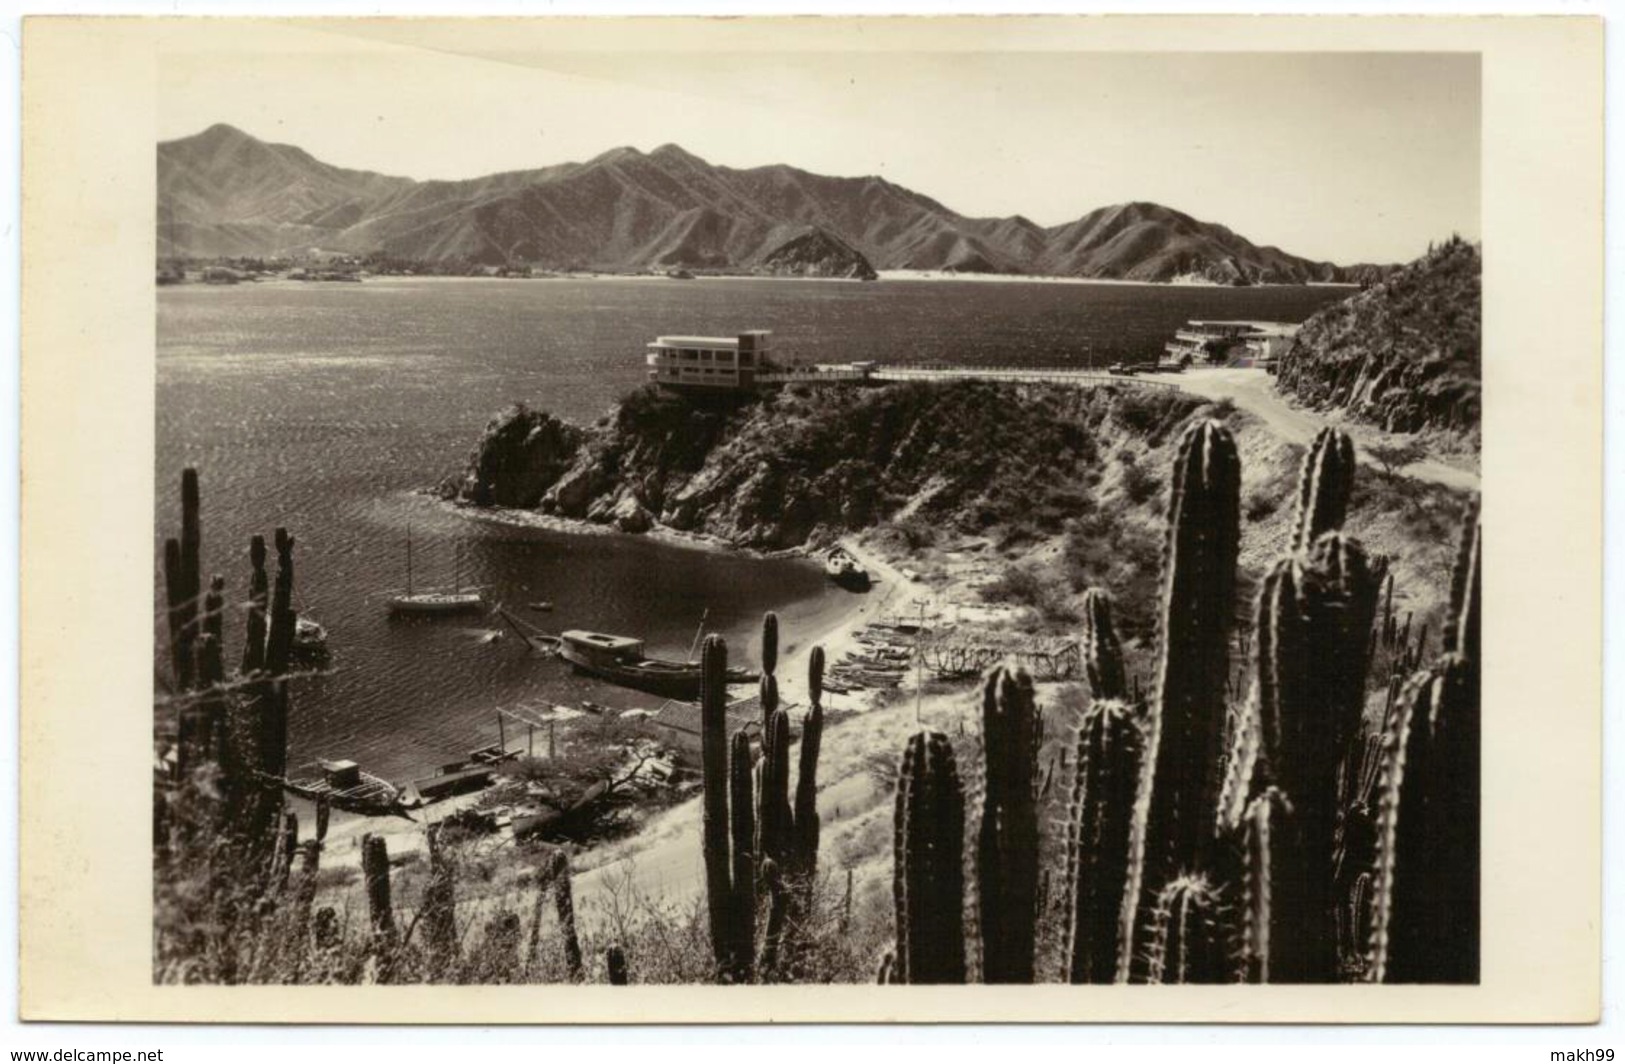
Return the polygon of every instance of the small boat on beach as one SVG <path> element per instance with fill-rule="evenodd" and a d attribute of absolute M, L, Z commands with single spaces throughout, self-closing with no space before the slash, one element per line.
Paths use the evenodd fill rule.
<path fill-rule="evenodd" d="M 871 583 L 869 574 L 845 548 L 836 546 L 826 554 L 824 564 L 826 574 L 838 585 L 857 590 L 866 590 Z"/>
<path fill-rule="evenodd" d="M 272 780 L 286 792 L 318 803 L 323 802 L 340 811 L 368 817 L 396 816 L 411 821 L 410 811 L 420 803 L 410 801 L 402 791 L 389 782 L 362 770 L 353 760 L 320 760 L 307 767 L 320 768 L 320 776 L 297 778 L 263 777 Z"/>
<path fill-rule="evenodd" d="M 679 662 L 646 656 L 644 641 L 635 638 L 581 630 L 562 632 L 559 654 L 579 670 L 624 686 L 675 699 L 692 699 L 699 696 L 701 685 L 701 664 L 693 661 Z M 731 684 L 757 682 L 759 674 L 749 670 L 729 668 L 726 681 Z"/>
<path fill-rule="evenodd" d="M 453 568 L 453 586 L 449 588 L 415 590 L 413 582 L 413 559 L 411 531 L 408 526 L 406 547 L 407 583 L 404 591 L 392 593 L 388 599 L 388 609 L 393 614 L 442 615 L 477 611 L 485 608 L 479 588 L 463 589 L 460 584 L 460 549 Z"/>

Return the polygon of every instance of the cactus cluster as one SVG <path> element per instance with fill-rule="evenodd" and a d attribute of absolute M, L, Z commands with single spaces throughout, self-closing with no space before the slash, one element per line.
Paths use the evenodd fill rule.
<path fill-rule="evenodd" d="M 275 603 L 271 603 L 263 538 L 253 537 L 249 551 L 251 567 L 244 647 L 235 677 L 228 675 L 226 661 L 226 579 L 217 573 L 204 580 L 201 493 L 197 470 L 188 468 L 181 474 L 181 534 L 164 542 L 163 568 L 168 647 L 167 694 L 158 719 L 172 719 L 172 730 L 160 730 L 160 763 L 169 767 L 154 780 L 153 851 L 161 872 L 172 864 L 199 869 L 211 885 L 206 894 L 211 911 L 193 915 L 198 934 L 214 943 L 191 942 L 194 948 L 224 956 L 229 939 L 287 919 L 278 907 L 291 896 L 301 927 L 309 912 L 297 907 L 303 882 L 292 884 L 299 843 L 297 820 L 284 809 L 280 788 L 265 783 L 284 774 L 286 765 L 287 661 L 295 620 L 290 604 L 293 584 L 292 538 L 279 528 Z M 232 971 L 231 978 L 249 978 L 255 973 Z"/>
<path fill-rule="evenodd" d="M 1063 836 L 1066 855 L 1062 977 L 1073 982 L 1330 982 L 1351 980 L 1470 982 L 1477 978 L 1478 895 L 1480 538 L 1476 516 L 1467 524 L 1454 573 L 1444 657 L 1420 669 L 1427 635 L 1396 621 L 1388 565 L 1343 531 L 1356 469 L 1353 442 L 1339 429 L 1323 430 L 1305 456 L 1287 554 L 1268 570 L 1260 587 L 1251 638 L 1234 640 L 1248 658 L 1239 683 L 1232 673 L 1231 631 L 1236 609 L 1241 467 L 1235 442 L 1223 424 L 1207 420 L 1190 426 L 1178 442 L 1168 512 L 1155 688 L 1149 700 L 1130 694 L 1107 594 L 1095 588 L 1085 594 L 1080 648 L 1091 697 L 1070 750 L 1072 779 Z M 965 791 L 947 737 L 932 731 L 908 740 L 897 795 L 896 950 L 883 967 L 882 982 L 958 981 L 967 977 L 965 927 L 980 937 L 981 977 L 988 982 L 1032 981 L 1032 879 L 1039 844 L 1027 840 L 1037 772 L 1027 722 L 1039 720 L 1028 683 L 1001 668 L 988 673 L 984 696 L 979 827 L 975 863 L 964 866 Z M 1382 721 L 1368 723 L 1367 690 L 1373 672 Z M 972 869 L 970 913 L 962 913 L 964 867 Z"/>
<path fill-rule="evenodd" d="M 782 979 L 798 953 L 797 933 L 809 916 L 816 868 L 819 833 L 816 773 L 823 724 L 822 693 L 824 653 L 816 646 L 810 654 L 808 684 L 810 708 L 802 723 L 797 784 L 791 789 L 790 717 L 780 704 L 777 678 L 779 625 L 777 616 L 769 611 L 763 621 L 760 696 L 762 711 L 760 761 L 746 729 L 727 736 L 727 646 L 721 635 L 708 635 L 702 647 L 701 723 L 703 800 L 702 835 L 710 934 L 714 960 L 721 979 L 735 984 Z"/>

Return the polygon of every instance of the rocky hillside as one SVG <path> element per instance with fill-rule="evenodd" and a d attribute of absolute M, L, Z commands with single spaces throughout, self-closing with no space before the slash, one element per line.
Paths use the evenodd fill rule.
<path fill-rule="evenodd" d="M 1359 280 L 1376 267 L 1345 267 L 1303 259 L 1157 204 L 1131 203 L 1098 209 L 1071 223 L 1045 228 L 1023 217 L 972 218 L 877 176 L 832 178 L 779 164 L 742 170 L 716 166 L 670 143 L 648 153 L 624 146 L 590 160 L 461 181 L 419 181 L 333 167 L 292 146 L 266 143 L 230 126 L 216 124 L 198 135 L 158 144 L 158 243 L 160 255 L 273 256 L 319 249 L 423 261 L 623 270 L 679 268 L 860 277 L 877 268 L 1064 275 L 1159 282 L 1197 278 L 1227 284 Z"/>
<path fill-rule="evenodd" d="M 1278 386 L 1318 409 L 1343 408 L 1353 416 L 1393 432 L 1442 431 L 1476 446 L 1481 425 L 1481 255 L 1479 247 L 1454 237 L 1420 259 L 1351 298 L 1324 308 L 1303 324 L 1292 347 L 1280 360 Z"/>
<path fill-rule="evenodd" d="M 844 242 L 822 230 L 815 228 L 789 240 L 767 254 L 759 263 L 756 271 L 781 276 L 830 277 L 869 280 L 876 279 L 877 273 L 865 257 Z"/>
<path fill-rule="evenodd" d="M 759 400 L 703 403 L 646 386 L 625 399 L 610 424 L 591 430 L 574 430 L 543 413 L 516 406 L 491 421 L 464 472 L 444 483 L 442 493 L 472 503 L 521 507 L 640 532 L 659 525 L 719 537 L 739 546 L 775 550 L 822 542 L 842 533 L 894 520 L 999 535 L 1000 539 L 1057 532 L 1068 519 L 1095 508 L 1089 489 L 1126 476 L 1111 458 L 1126 446 L 1156 447 L 1202 404 L 1178 393 L 1024 387 L 967 382 L 858 389 L 791 390 Z"/>

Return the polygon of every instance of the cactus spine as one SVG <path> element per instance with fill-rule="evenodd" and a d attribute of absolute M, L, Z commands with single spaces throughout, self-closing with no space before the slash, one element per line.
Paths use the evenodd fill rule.
<path fill-rule="evenodd" d="M 1082 644 L 1085 672 L 1092 697 L 1096 700 L 1125 700 L 1129 695 L 1121 648 L 1112 621 L 1110 596 L 1102 590 L 1091 588 L 1085 594 L 1083 604 L 1083 627 Z"/>
<path fill-rule="evenodd" d="M 1162 600 L 1159 687 L 1149 715 L 1146 748 L 1131 838 L 1130 879 L 1124 901 L 1119 978 L 1128 981 L 1146 926 L 1145 901 L 1157 898 L 1174 878 L 1201 867 L 1213 846 L 1221 778 L 1229 638 L 1234 605 L 1240 522 L 1240 466 L 1235 441 L 1223 424 L 1210 420 L 1190 426 L 1180 441 L 1174 469 Z"/>
<path fill-rule="evenodd" d="M 1040 726 L 1031 679 L 1025 671 L 996 667 L 986 677 L 983 694 L 983 740 L 985 771 L 977 849 L 977 894 L 983 980 L 989 984 L 1032 982 L 1037 911 L 1039 840 L 1035 782 Z"/>
<path fill-rule="evenodd" d="M 1356 462 L 1355 450 L 1351 438 L 1341 430 L 1328 426 L 1319 431 L 1305 457 L 1299 480 L 1298 503 L 1290 546 L 1293 552 L 1305 552 L 1323 533 L 1342 528 L 1351 496 Z"/>
<path fill-rule="evenodd" d="M 964 983 L 966 975 L 964 924 L 964 796 L 949 737 L 936 731 L 922 731 L 909 738 L 902 760 L 896 799 L 894 846 L 894 897 L 896 913 L 897 954 L 890 981 L 907 984 Z"/>
<path fill-rule="evenodd" d="M 1120 923 L 1128 871 L 1131 823 L 1143 752 L 1143 737 L 1133 710 L 1122 701 L 1097 700 L 1084 715 L 1076 740 L 1075 777 L 1067 827 L 1067 979 L 1073 983 L 1110 983 L 1115 979 L 1119 964 Z"/>

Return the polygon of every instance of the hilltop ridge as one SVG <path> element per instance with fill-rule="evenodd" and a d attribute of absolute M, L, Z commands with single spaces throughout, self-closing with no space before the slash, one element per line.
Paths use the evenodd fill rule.
<path fill-rule="evenodd" d="M 1136 202 L 1099 208 L 1070 223 L 1045 228 L 1024 217 L 973 218 L 879 176 L 840 177 L 816 174 L 781 163 L 739 170 L 714 164 L 670 142 L 647 153 L 626 145 L 590 159 L 457 181 L 424 181 L 332 166 L 293 146 L 267 143 L 231 126 L 217 124 L 195 135 L 157 145 L 159 254 L 208 257 L 285 255 L 311 248 L 425 261 L 611 270 L 694 269 L 857 277 L 888 269 L 1046 275 L 1159 282 L 1197 280 L 1220 284 L 1347 282 L 1370 280 L 1384 268 L 1317 262 L 1253 243 L 1227 229 L 1156 203 Z"/>

